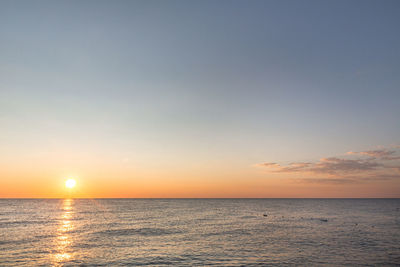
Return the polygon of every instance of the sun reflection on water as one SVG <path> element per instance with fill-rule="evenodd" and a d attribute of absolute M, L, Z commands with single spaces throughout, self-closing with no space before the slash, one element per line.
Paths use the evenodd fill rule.
<path fill-rule="evenodd" d="M 71 260 L 73 255 L 69 251 L 70 246 L 72 245 L 72 238 L 70 233 L 75 227 L 72 220 L 74 212 L 73 213 L 74 203 L 74 199 L 64 199 L 62 205 L 63 214 L 61 214 L 60 221 L 59 225 L 57 229 L 57 234 L 55 252 L 53 255 L 54 265 L 61 265 L 64 261 Z"/>

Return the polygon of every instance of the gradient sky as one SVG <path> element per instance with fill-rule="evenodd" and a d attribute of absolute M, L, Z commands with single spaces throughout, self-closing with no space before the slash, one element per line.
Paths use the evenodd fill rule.
<path fill-rule="evenodd" d="M 63 182 L 69 177 L 75 177 L 79 183 L 74 192 L 75 197 L 400 197 L 400 1 L 338 1 L 67 1 L 13 1 L 0 1 L 0 197 L 62 197 L 66 194 Z"/>

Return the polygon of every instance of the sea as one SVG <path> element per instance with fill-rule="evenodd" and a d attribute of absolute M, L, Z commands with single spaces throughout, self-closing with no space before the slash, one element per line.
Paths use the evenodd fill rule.
<path fill-rule="evenodd" d="M 400 266 L 400 199 L 0 199 L 0 266 L 205 266 L 209 265 L 222 266 Z"/>

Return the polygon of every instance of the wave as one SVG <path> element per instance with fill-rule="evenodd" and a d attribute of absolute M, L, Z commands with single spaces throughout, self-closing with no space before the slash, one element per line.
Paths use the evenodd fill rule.
<path fill-rule="evenodd" d="M 158 228 L 123 228 L 121 229 L 112 229 L 101 231 L 95 232 L 94 234 L 108 235 L 113 236 L 122 236 L 133 235 L 152 236 L 160 236 L 165 235 L 176 234 L 181 233 L 181 231 L 176 229 Z"/>
<path fill-rule="evenodd" d="M 224 235 L 234 236 L 251 235 L 251 233 L 249 230 L 239 229 L 233 229 L 235 230 L 231 230 L 216 232 L 211 232 L 202 234 L 202 236 L 208 237 L 209 236 L 226 236 Z"/>
<path fill-rule="evenodd" d="M 20 221 L 8 221 L 0 222 L 0 228 L 7 228 L 11 226 L 25 225 L 38 224 L 50 224 L 55 223 L 55 220 L 22 220 Z"/>
<path fill-rule="evenodd" d="M 248 215 L 246 216 L 242 216 L 239 218 L 244 219 L 249 219 L 258 218 L 258 216 Z"/>

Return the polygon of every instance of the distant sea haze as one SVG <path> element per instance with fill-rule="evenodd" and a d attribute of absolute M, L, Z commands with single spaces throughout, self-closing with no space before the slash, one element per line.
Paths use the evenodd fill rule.
<path fill-rule="evenodd" d="M 138 266 L 142 265 L 161 266 L 201 266 L 205 265 L 248 266 L 258 265 L 279 266 L 295 265 L 306 266 L 400 266 L 400 199 L 394 199 L 50 199 L 0 199 L 0 266 Z"/>

